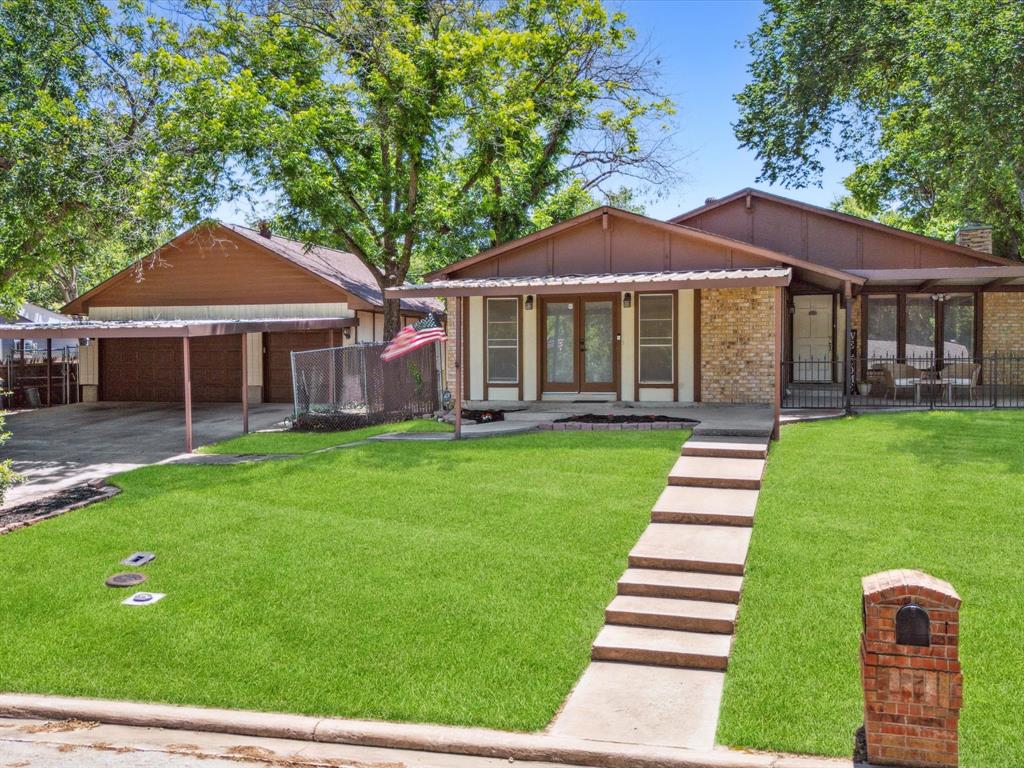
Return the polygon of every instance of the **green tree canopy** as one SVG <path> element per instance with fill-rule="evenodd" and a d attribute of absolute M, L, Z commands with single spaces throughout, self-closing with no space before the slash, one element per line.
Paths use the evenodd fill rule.
<path fill-rule="evenodd" d="M 758 29 L 748 37 L 752 52 L 751 81 L 737 97 L 741 115 L 734 128 L 742 146 L 754 149 L 762 163 L 762 180 L 802 187 L 821 178 L 821 151 L 834 151 L 839 158 L 856 162 L 856 170 L 845 182 L 861 207 L 879 213 L 894 208 L 908 226 L 920 231 L 937 230 L 949 221 L 983 221 L 995 226 L 998 252 L 1019 257 L 1024 234 L 1024 3 L 995 0 L 769 0 Z"/>
<path fill-rule="evenodd" d="M 173 41 L 173 29 L 166 21 L 146 18 L 134 2 L 109 5 L 97 0 L 0 0 L 0 283 L 0 295 L 8 301 L 19 300 L 28 293 L 49 303 L 63 303 L 78 293 L 82 268 L 103 277 L 151 243 L 171 213 L 161 196 L 145 193 L 150 178 L 147 160 L 154 156 L 157 110 L 167 94 L 152 65 L 152 52 Z"/>
<path fill-rule="evenodd" d="M 278 219 L 300 237 L 349 249 L 367 264 L 383 288 L 405 281 L 413 264 L 431 268 L 525 233 L 552 211 L 571 210 L 629 178 L 662 183 L 676 172 L 664 153 L 668 134 L 659 131 L 673 106 L 656 88 L 652 60 L 635 42 L 622 14 L 610 14 L 599 0 L 287 0 L 266 4 L 256 0 L 242 5 L 207 7 L 207 23 L 193 29 L 187 49 L 162 56 L 166 77 L 183 85 L 162 129 L 173 147 L 190 142 L 190 151 L 163 154 L 156 169 L 187 210 L 197 217 L 217 199 L 240 193 L 248 184 L 279 199 Z M 385 336 L 398 331 L 397 302 L 386 303 Z"/>

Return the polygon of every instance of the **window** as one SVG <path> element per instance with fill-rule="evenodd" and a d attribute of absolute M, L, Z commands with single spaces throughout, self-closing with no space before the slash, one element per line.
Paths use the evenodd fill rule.
<path fill-rule="evenodd" d="M 519 298 L 487 298 L 486 305 L 487 380 L 489 384 L 519 384 Z"/>
<path fill-rule="evenodd" d="M 906 301 L 906 331 L 905 356 L 910 364 L 920 367 L 930 367 L 934 359 L 935 350 L 936 316 L 935 302 L 930 295 L 908 295 Z"/>
<path fill-rule="evenodd" d="M 639 384 L 672 384 L 674 380 L 674 299 L 672 294 L 638 294 L 637 301 Z"/>
<path fill-rule="evenodd" d="M 898 303 L 896 296 L 871 295 L 866 297 L 867 305 L 867 357 L 872 358 L 889 358 L 894 359 L 898 357 L 897 340 Z"/>
<path fill-rule="evenodd" d="M 971 359 L 974 355 L 975 321 L 975 297 L 971 294 L 947 294 L 942 303 L 943 321 L 942 325 L 943 339 L 943 356 L 947 359 Z"/>

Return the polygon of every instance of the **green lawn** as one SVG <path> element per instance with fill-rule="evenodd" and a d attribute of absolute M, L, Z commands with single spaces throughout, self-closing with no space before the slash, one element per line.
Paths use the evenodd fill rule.
<path fill-rule="evenodd" d="M 375 443 L 288 460 L 229 466 L 167 465 L 144 468 L 116 478 L 124 493 L 109 501 L 0 537 L 0 690 L 88 696 L 530 730 L 545 727 L 589 661 L 589 648 L 621 571 L 687 433 L 674 432 L 540 433 L 455 443 Z M 129 591 L 108 589 L 102 582 L 134 550 L 156 551 L 144 589 L 169 593 L 163 602 L 139 609 L 118 605 Z"/>
<path fill-rule="evenodd" d="M 961 765 L 975 768 L 1024 765 L 1024 576 L 1024 541 L 1021 510 L 1024 497 L 1024 412 L 896 413 L 784 427 L 782 441 L 773 447 L 758 509 L 741 606 L 739 630 L 727 678 L 718 738 L 721 743 L 754 748 L 844 756 L 851 754 L 854 731 L 862 721 L 859 675 L 860 577 L 895 567 L 919 568 L 951 582 L 963 597 L 961 633 L 965 699 L 961 722 Z"/>
<path fill-rule="evenodd" d="M 357 441 L 380 434 L 402 432 L 452 432 L 452 425 L 430 420 L 420 419 L 396 423 L 376 425 L 364 428 L 342 431 L 316 433 L 292 431 L 258 432 L 205 446 L 198 450 L 202 453 L 231 454 L 303 454 Z"/>

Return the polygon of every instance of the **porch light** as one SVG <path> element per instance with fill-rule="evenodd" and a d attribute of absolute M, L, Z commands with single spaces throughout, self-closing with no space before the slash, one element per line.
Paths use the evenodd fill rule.
<path fill-rule="evenodd" d="M 532 294 L 526 296 L 525 301 L 525 309 L 528 311 L 533 310 L 534 304 L 534 297 Z"/>
<path fill-rule="evenodd" d="M 345 327 L 343 330 L 343 335 L 345 339 L 351 339 L 352 335 L 352 331 L 351 327 Z"/>
<path fill-rule="evenodd" d="M 632 296 L 631 292 L 626 292 L 623 294 L 622 305 L 625 308 L 631 308 Z"/>

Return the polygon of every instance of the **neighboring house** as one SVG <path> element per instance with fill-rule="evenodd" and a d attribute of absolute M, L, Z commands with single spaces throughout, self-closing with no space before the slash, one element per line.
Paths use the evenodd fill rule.
<path fill-rule="evenodd" d="M 18 324 L 33 323 L 63 323 L 70 319 L 66 316 L 31 303 L 26 301 L 19 309 L 14 318 L 7 319 L 7 322 Z M 66 349 L 76 352 L 80 341 L 76 338 L 54 338 L 51 342 L 52 355 L 56 358 L 60 358 Z M 7 361 L 15 352 L 20 353 L 22 346 L 21 340 L 0 338 L 0 360 Z M 46 341 L 32 340 L 26 340 L 24 344 L 26 357 L 35 357 L 46 356 Z"/>
<path fill-rule="evenodd" d="M 781 403 L 782 370 L 808 379 L 841 380 L 848 338 L 861 358 L 924 356 L 980 358 L 983 353 L 1024 352 L 1024 265 L 991 255 L 991 231 L 978 227 L 961 229 L 961 245 L 921 236 L 751 189 L 745 189 L 665 222 L 606 206 L 458 262 L 427 276 L 427 283 L 388 290 L 389 295 L 407 297 L 441 296 L 449 298 L 449 339 L 455 338 L 454 323 L 462 317 L 462 393 L 471 401 L 612 400 L 652 402 Z M 454 388 L 453 343 L 449 350 L 449 388 Z M 793 367 L 792 361 L 823 361 L 819 366 Z"/>
<path fill-rule="evenodd" d="M 292 402 L 290 352 L 383 340 L 383 305 L 380 291 L 368 268 L 354 254 L 323 247 L 307 248 L 304 244 L 263 231 L 227 224 L 205 224 L 186 231 L 145 258 L 67 304 L 63 312 L 103 323 L 92 343 L 81 349 L 80 378 L 83 400 L 181 402 L 184 378 L 181 336 L 191 333 L 191 397 L 198 402 L 240 402 L 243 372 L 240 336 L 245 336 L 248 398 L 252 402 Z M 439 302 L 427 298 L 402 301 L 403 322 L 443 308 Z M 256 325 L 274 330 L 249 332 Z"/>

